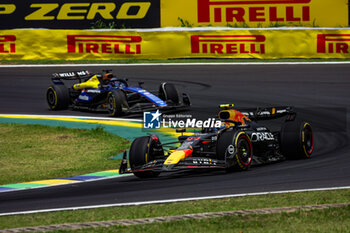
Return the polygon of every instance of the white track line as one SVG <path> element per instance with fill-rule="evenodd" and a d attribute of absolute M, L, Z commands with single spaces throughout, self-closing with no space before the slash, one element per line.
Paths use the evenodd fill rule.
<path fill-rule="evenodd" d="M 203 200 L 214 199 L 231 198 L 235 197 L 256 196 L 272 194 L 296 193 L 302 192 L 325 191 L 345 189 L 350 189 L 350 186 L 344 186 L 342 187 L 338 187 L 318 188 L 308 189 L 288 190 L 280 191 L 258 192 L 253 193 L 235 194 L 226 195 L 208 196 L 200 197 L 182 198 L 178 199 L 158 200 L 152 201 L 134 202 L 124 203 L 108 204 L 100 205 L 82 206 L 74 207 L 60 208 L 48 209 L 28 211 L 11 212 L 5 213 L 0 213 L 0 216 L 4 216 L 24 214 L 29 214 L 42 213 L 62 211 L 67 211 L 82 210 L 100 208 L 116 207 L 127 206 L 136 206 L 140 205 L 159 204 L 179 202 Z"/>
<path fill-rule="evenodd" d="M 330 61 L 328 62 L 222 62 L 204 63 L 206 62 L 200 63 L 160 63 L 144 63 L 122 64 L 36 64 L 14 65 L 0 65 L 0 68 L 34 68 L 57 67 L 104 67 L 109 66 L 107 67 L 114 66 L 118 67 L 139 66 L 218 66 L 222 65 L 229 66 L 233 66 L 264 65 L 325 65 L 323 64 L 330 65 L 339 65 L 350 64 L 350 61 Z"/>

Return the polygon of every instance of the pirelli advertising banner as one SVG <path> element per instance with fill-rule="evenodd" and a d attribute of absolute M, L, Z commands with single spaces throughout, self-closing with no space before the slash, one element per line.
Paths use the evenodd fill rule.
<path fill-rule="evenodd" d="M 244 27 L 272 27 L 289 26 L 324 27 L 347 27 L 349 24 L 349 11 L 348 0 L 175 0 L 161 0 L 161 27 L 178 26 L 221 26 Z"/>
<path fill-rule="evenodd" d="M 33 28 L 66 29 L 81 29 L 104 28 L 155 28 L 160 27 L 160 0 L 82 0 L 78 1 L 66 0 L 1 0 L 0 5 L 0 29 Z"/>
<path fill-rule="evenodd" d="M 192 27 L 203 26 L 217 26 L 248 27 L 252 28 L 261 27 L 297 26 L 320 27 L 347 27 L 349 23 L 349 9 L 348 0 L 81 0 L 77 1 L 67 0 L 0 0 L 0 29 L 37 28 L 62 29 L 76 29 L 111 28 L 115 29 L 128 28 L 152 28 L 188 26 Z"/>
<path fill-rule="evenodd" d="M 181 58 L 258 58 L 263 59 L 286 58 L 350 58 L 349 50 L 350 40 L 350 29 L 329 30 L 325 29 L 304 29 L 248 30 L 207 30 L 198 28 L 184 31 L 146 30 L 102 31 L 78 30 L 0 30 L 0 60 L 11 60 L 27 59 L 36 60 L 44 59 L 55 60 L 77 60 L 81 59 L 98 60 L 121 59 L 158 59 Z"/>

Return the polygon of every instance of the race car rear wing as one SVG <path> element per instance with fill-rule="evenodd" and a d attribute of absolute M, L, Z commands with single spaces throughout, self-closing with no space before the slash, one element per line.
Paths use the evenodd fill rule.
<path fill-rule="evenodd" d="M 291 106 L 282 106 L 278 107 L 257 108 L 253 109 L 240 109 L 241 113 L 243 114 L 252 120 L 256 121 L 261 120 L 268 120 L 280 118 L 286 116 L 287 116 L 287 120 L 294 120 L 296 116 L 296 112 L 295 112 L 293 107 Z"/>
<path fill-rule="evenodd" d="M 52 76 L 53 74 L 52 80 L 54 84 L 63 84 L 61 80 L 78 80 L 81 82 L 82 79 L 90 78 L 91 74 L 88 70 L 83 70 L 81 71 L 76 71 L 57 73 L 53 73 Z"/>
<path fill-rule="evenodd" d="M 85 77 L 90 75 L 90 72 L 87 70 L 83 70 L 81 71 L 64 72 L 60 73 L 53 73 L 53 77 L 61 79 L 75 79 Z"/>

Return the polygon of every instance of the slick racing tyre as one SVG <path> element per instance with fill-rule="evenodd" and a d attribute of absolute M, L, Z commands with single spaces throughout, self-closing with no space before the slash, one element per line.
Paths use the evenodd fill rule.
<path fill-rule="evenodd" d="M 252 158 L 253 152 L 251 141 L 249 137 L 245 132 L 239 131 L 227 131 L 222 133 L 218 139 L 217 146 L 217 155 L 219 160 L 224 160 L 228 163 L 227 171 L 236 170 L 247 170 L 250 166 L 252 162 Z"/>
<path fill-rule="evenodd" d="M 163 100 L 165 101 L 170 100 L 175 104 L 180 104 L 180 97 L 178 91 L 174 85 L 170 83 L 162 83 L 159 88 L 159 97 Z"/>
<path fill-rule="evenodd" d="M 50 109 L 53 110 L 58 110 L 67 109 L 69 105 L 70 100 L 69 96 L 69 92 L 67 88 L 63 85 L 51 85 L 47 90 L 46 95 L 46 99 Z"/>
<path fill-rule="evenodd" d="M 108 111 L 110 116 L 121 116 L 124 114 L 124 110 L 127 109 L 128 109 L 128 104 L 124 92 L 120 90 L 116 90 L 118 91 L 111 91 L 108 93 L 107 100 L 107 105 Z"/>
<path fill-rule="evenodd" d="M 312 153 L 314 149 L 314 140 L 312 128 L 310 124 L 306 122 L 300 121 L 294 120 L 296 121 L 288 121 L 284 123 L 281 129 L 280 134 L 280 143 L 281 153 L 288 159 L 305 159 L 310 158 Z"/>
<path fill-rule="evenodd" d="M 134 171 L 144 165 L 151 161 L 155 160 L 159 156 L 164 156 L 163 149 L 158 138 L 156 140 L 149 136 L 144 136 L 135 139 L 132 144 L 129 151 L 129 161 L 131 169 L 136 177 L 143 178 L 148 178 L 157 177 L 161 172 L 147 171 Z"/>

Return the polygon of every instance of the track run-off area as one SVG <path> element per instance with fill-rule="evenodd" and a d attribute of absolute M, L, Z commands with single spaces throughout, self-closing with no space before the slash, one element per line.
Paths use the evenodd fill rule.
<path fill-rule="evenodd" d="M 107 117 L 104 113 L 81 112 L 70 110 L 55 112 L 48 110 L 45 98 L 46 89 L 51 83 L 51 73 L 87 69 L 92 72 L 100 72 L 104 69 L 112 69 L 115 76 L 129 79 L 130 84 L 137 84 L 137 81 L 143 81 L 145 89 L 157 89 L 160 82 L 165 81 L 174 83 L 180 91 L 190 93 L 193 108 L 185 113 L 194 117 L 205 119 L 216 116 L 219 110 L 218 105 L 222 103 L 234 103 L 237 108 L 279 106 L 295 106 L 299 117 L 308 121 L 313 125 L 315 137 L 315 151 L 311 159 L 287 161 L 263 166 L 252 167 L 246 172 L 225 173 L 224 171 L 163 173 L 159 178 L 144 180 L 129 176 L 50 187 L 42 189 L 31 189 L 13 192 L 0 193 L 0 214 L 14 212 L 69 208 L 88 206 L 122 205 L 128 203 L 148 203 L 184 199 L 196 199 L 253 193 L 282 192 L 290 190 L 302 190 L 346 187 L 350 186 L 350 148 L 349 143 L 350 67 L 350 63 L 305 63 L 241 64 L 234 63 L 230 64 L 182 64 L 102 65 L 86 65 L 0 66 L 0 114 L 18 114 L 102 117 Z M 137 115 L 130 115 L 129 119 L 142 119 Z M 271 128 L 277 128 L 279 124 L 271 124 Z"/>

